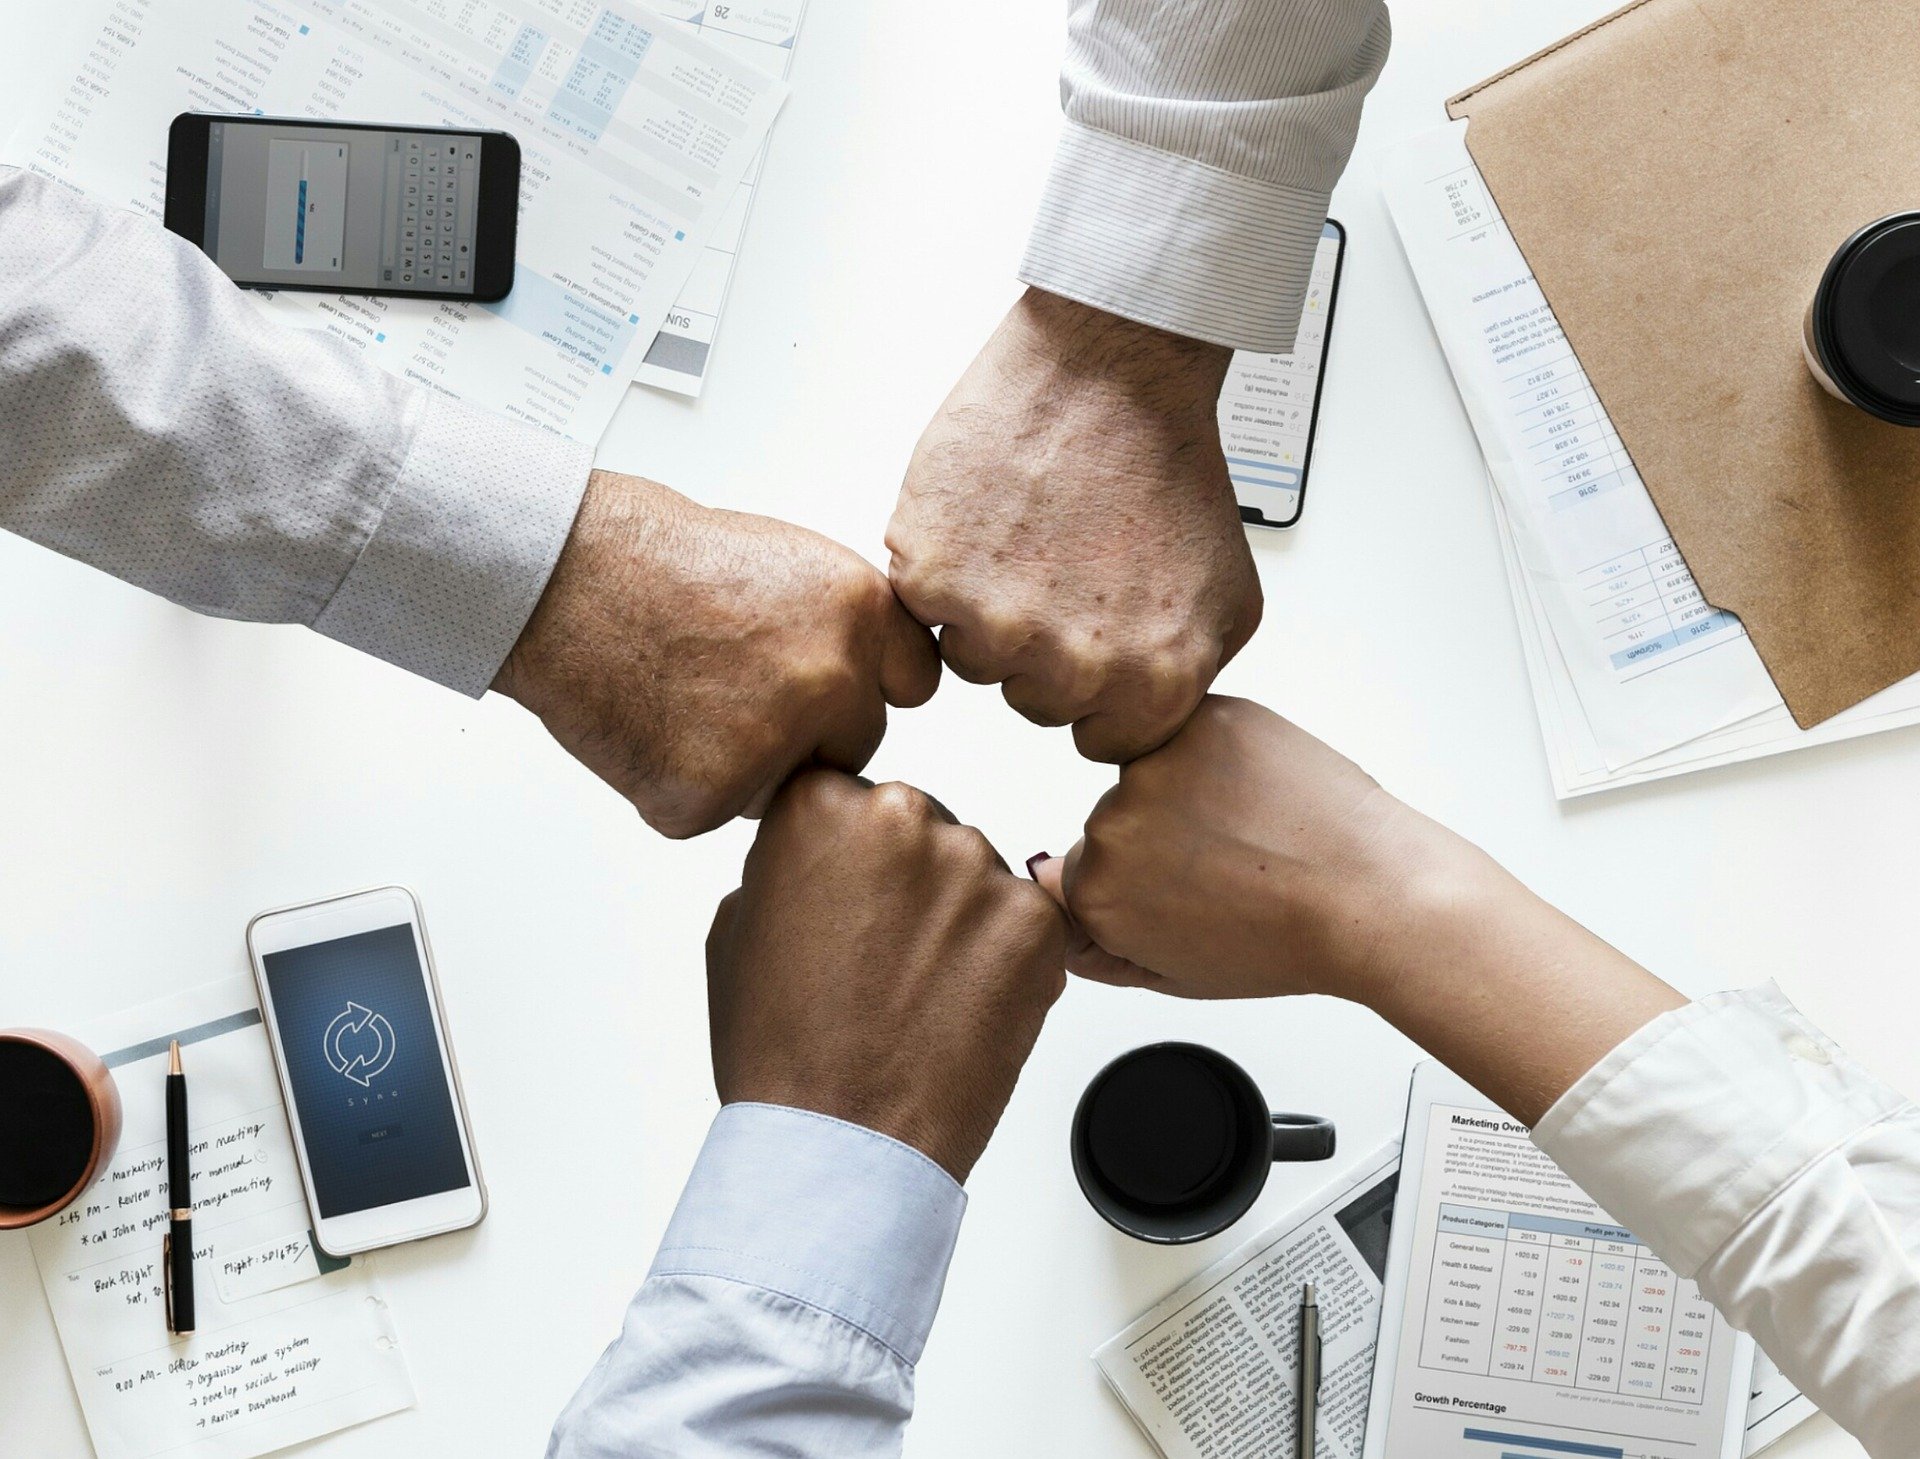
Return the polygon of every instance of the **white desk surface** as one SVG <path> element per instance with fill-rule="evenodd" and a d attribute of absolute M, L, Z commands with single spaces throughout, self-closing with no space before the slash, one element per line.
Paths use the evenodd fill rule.
<path fill-rule="evenodd" d="M 749 827 L 678 845 L 658 838 L 505 699 L 469 702 L 298 630 L 200 619 L 14 539 L 0 539 L 0 1023 L 61 1025 L 244 968 L 242 926 L 260 908 L 391 879 L 419 889 L 431 924 L 494 1205 L 483 1227 L 382 1257 L 418 1389 L 418 1408 L 312 1444 L 311 1455 L 540 1454 L 553 1417 L 619 1324 L 715 1107 L 706 1056 L 701 957 L 711 907 L 734 883 Z M 1397 0 L 1395 46 L 1333 208 L 1351 237 L 1303 526 L 1255 540 L 1267 596 L 1266 624 L 1219 685 L 1278 707 L 1366 764 L 1389 788 L 1483 844 L 1549 898 L 1690 993 L 1776 977 L 1814 1018 L 1897 1084 L 1920 1089 L 1911 1024 L 1920 737 L 1887 735 L 1559 807 L 1552 799 L 1477 451 L 1374 181 L 1380 148 L 1442 120 L 1442 98 L 1598 15 L 1610 0 Z M 599 452 L 602 465 L 654 475 L 705 501 L 790 517 L 885 561 L 880 537 L 915 436 L 1005 306 L 1056 126 L 1059 0 L 876 6 L 812 1 L 703 402 L 633 394 Z M 1275 1104 L 1333 1115 L 1351 1155 L 1398 1131 L 1414 1050 L 1357 1007 L 1321 1000 L 1213 1007 L 1081 984 L 1060 1003 L 971 1189 L 972 1205 L 921 1376 L 910 1455 L 1150 1453 L 1088 1361 L 1093 1348 L 1191 1273 L 1314 1188 L 1322 1171 L 1279 1166 L 1255 1212 L 1226 1238 L 1174 1251 L 1137 1245 L 1103 1225 L 1077 1194 L 1065 1153 L 1071 1106 L 1093 1070 L 1122 1048 L 1168 1036 L 1211 1042 L 1249 1066 Z M 929 707 L 899 717 L 873 769 L 920 783 L 984 828 L 1014 866 L 1039 849 L 1063 850 L 1113 772 L 1075 759 L 1067 733 L 1029 727 L 989 692 L 949 679 Z M 89 1450 L 25 1236 L 0 1236 L 0 1421 L 9 1454 L 64 1459 Z M 59 25 L 58 7 L 0 0 L 0 126 L 12 127 L 15 90 Z M 1783 1459 L 1832 1459 L 1861 1451 L 1823 1418 L 1777 1448 Z"/>

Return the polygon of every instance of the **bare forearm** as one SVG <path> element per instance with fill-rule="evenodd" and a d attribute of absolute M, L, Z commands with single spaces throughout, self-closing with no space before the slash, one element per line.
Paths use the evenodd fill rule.
<path fill-rule="evenodd" d="M 1655 1017 L 1686 1002 L 1675 990 L 1535 895 L 1483 853 L 1441 831 L 1450 843 L 1440 871 L 1422 879 L 1412 899 L 1419 910 L 1386 951 L 1365 1001 L 1405 1034 L 1529 1126 L 1610 1051 Z"/>

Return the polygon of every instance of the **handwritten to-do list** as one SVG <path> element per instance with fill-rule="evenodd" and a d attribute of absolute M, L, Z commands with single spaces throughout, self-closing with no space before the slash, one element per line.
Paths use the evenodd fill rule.
<path fill-rule="evenodd" d="M 412 1405 L 412 1385 L 385 1300 L 365 1256 L 342 1262 L 317 1252 L 253 987 L 241 978 L 120 1015 L 85 1034 L 113 1070 L 126 1114 L 116 1158 L 74 1206 L 33 1232 L 32 1246 L 99 1459 L 140 1459 L 161 1454 L 246 1459 Z M 177 1339 L 167 1332 L 160 1246 L 169 1224 L 163 1091 L 168 1041 L 181 1039 L 191 1090 L 197 1332 Z"/>

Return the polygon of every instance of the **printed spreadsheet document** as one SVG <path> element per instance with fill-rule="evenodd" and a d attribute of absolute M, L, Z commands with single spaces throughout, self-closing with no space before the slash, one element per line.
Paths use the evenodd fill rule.
<path fill-rule="evenodd" d="M 764 144 L 728 205 L 640 368 L 636 383 L 690 396 L 701 394 L 766 152 Z M 785 80 L 790 72 L 795 45 L 805 12 L 805 0 L 657 0 L 662 13 L 738 59 Z"/>
<path fill-rule="evenodd" d="M 1389 153 L 1380 168 L 1386 200 L 1488 466 L 1522 640 L 1556 791 L 1563 798 L 1920 721 L 1920 675 L 1896 685 L 1809 732 L 1797 728 L 1737 618 L 1706 603 L 1465 147 L 1467 123 L 1460 121 L 1412 140 Z"/>
<path fill-rule="evenodd" d="M 520 142 L 523 164 L 515 288 L 497 304 L 281 292 L 261 306 L 289 323 L 326 329 L 390 372 L 588 443 L 602 435 L 673 303 L 724 217 L 785 96 L 785 83 L 631 0 L 542 0 L 515 11 L 487 0 L 201 0 L 182 6 L 151 0 L 94 0 L 69 55 L 50 62 L 49 80 L 0 157 L 157 220 L 163 213 L 168 125 L 183 110 L 267 114 L 327 121 L 506 129 Z"/>
<path fill-rule="evenodd" d="M 1681 1278 L 1594 1202 L 1530 1138 L 1531 1133 L 1445 1068 L 1429 1061 L 1414 1070 L 1371 1400 L 1366 1426 L 1365 1459 L 1494 1459 L 1520 1451 L 1604 1459 L 1734 1459 L 1744 1451 L 1755 1347 L 1715 1310 L 1692 1280 Z"/>

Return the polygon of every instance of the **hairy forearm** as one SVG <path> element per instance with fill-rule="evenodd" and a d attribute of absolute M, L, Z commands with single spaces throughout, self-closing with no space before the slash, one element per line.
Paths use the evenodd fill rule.
<path fill-rule="evenodd" d="M 1229 348 L 1168 332 L 1037 288 L 1029 288 L 1010 312 L 1007 323 L 1033 368 L 1049 374 L 1055 397 L 1070 396 L 1082 388 L 1098 391 L 1103 401 L 1114 392 L 1121 392 L 1149 418 L 1185 416 L 1198 409 L 1210 419 L 1233 356 Z"/>
<path fill-rule="evenodd" d="M 1678 992 L 1529 891 L 1478 849 L 1441 832 L 1451 843 L 1431 869 L 1412 880 L 1408 896 L 1414 912 L 1382 951 L 1365 1001 L 1401 1031 L 1529 1126 L 1583 1075 L 1619 1044 L 1658 1015 L 1687 1002 Z"/>

